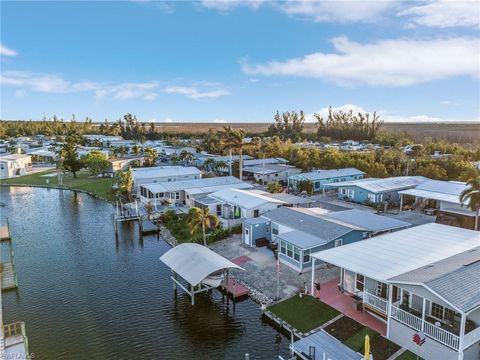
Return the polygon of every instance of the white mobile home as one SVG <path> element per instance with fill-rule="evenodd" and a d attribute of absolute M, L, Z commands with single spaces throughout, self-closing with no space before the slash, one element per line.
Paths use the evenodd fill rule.
<path fill-rule="evenodd" d="M 202 177 L 202 173 L 199 169 L 195 167 L 173 166 L 162 166 L 158 167 L 133 168 L 134 190 L 138 192 L 140 185 L 146 184 L 190 180 L 199 179 Z"/>
<path fill-rule="evenodd" d="M 26 174 L 27 172 L 31 171 L 32 160 L 30 155 L 20 154 L 9 154 L 0 156 L 0 179 L 5 179 L 17 176 L 21 176 Z"/>

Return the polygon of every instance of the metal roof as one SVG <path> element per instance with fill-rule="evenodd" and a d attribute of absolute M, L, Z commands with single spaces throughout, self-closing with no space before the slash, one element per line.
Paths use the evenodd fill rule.
<path fill-rule="evenodd" d="M 303 232 L 328 241 L 338 238 L 354 230 L 358 230 L 358 228 L 354 226 L 341 225 L 318 216 L 305 213 L 292 208 L 282 207 L 263 214 L 262 216 L 270 219 L 273 221 L 293 229 L 302 231 Z"/>
<path fill-rule="evenodd" d="M 325 170 L 321 169 L 310 172 L 294 175 L 313 181 L 333 178 L 345 176 L 361 175 L 365 174 L 364 172 L 359 170 L 355 168 L 343 168 L 339 169 L 335 169 Z"/>
<path fill-rule="evenodd" d="M 417 269 L 404 273 L 389 280 L 393 283 L 400 283 L 423 284 L 454 306 L 463 311 L 466 312 L 476 307 L 480 306 L 480 246 Z"/>
<path fill-rule="evenodd" d="M 194 175 L 198 175 L 202 173 L 199 169 L 195 167 L 177 166 L 161 166 L 159 167 L 133 168 L 133 175 L 135 179 L 144 178 L 164 177 L 171 176 Z"/>
<path fill-rule="evenodd" d="M 262 191 L 260 192 L 265 196 L 273 199 L 282 201 L 288 204 L 292 205 L 307 204 L 313 203 L 316 201 L 309 198 L 301 197 L 285 193 L 266 193 Z M 259 190 L 252 190 L 252 192 L 259 192 Z"/>
<path fill-rule="evenodd" d="M 267 192 L 255 191 L 256 192 L 245 190 L 237 189 L 233 189 L 229 188 L 214 192 L 210 196 L 225 202 L 242 207 L 246 209 L 251 209 L 265 204 L 270 203 L 281 205 L 285 204 L 285 201 L 277 200 L 267 196 L 265 196 L 269 194 Z"/>
<path fill-rule="evenodd" d="M 298 230 L 294 230 L 289 232 L 283 233 L 276 235 L 277 237 L 290 243 L 302 249 L 307 249 L 327 244 L 329 241 L 321 238 L 317 236 L 311 235 L 302 231 Z"/>
<path fill-rule="evenodd" d="M 279 164 L 284 163 L 284 164 L 288 163 L 288 160 L 281 158 L 267 158 L 265 159 L 248 159 L 243 161 L 243 166 L 246 167 L 255 166 L 265 164 Z"/>
<path fill-rule="evenodd" d="M 293 343 L 293 349 L 295 353 L 305 359 L 309 359 L 308 355 L 311 347 L 315 348 L 316 359 L 321 359 L 362 360 L 364 356 L 352 350 L 337 339 L 327 333 L 323 330 L 320 330 Z"/>
<path fill-rule="evenodd" d="M 379 193 L 406 189 L 415 187 L 419 185 L 428 180 L 428 179 L 422 176 L 402 176 L 398 177 L 393 177 L 380 179 L 374 178 L 370 178 L 351 181 L 338 183 L 329 184 L 329 186 L 339 187 L 356 186 L 363 189 L 373 193 Z"/>
<path fill-rule="evenodd" d="M 402 194 L 409 195 L 418 197 L 426 199 L 431 199 L 435 200 L 448 202 L 452 203 L 461 204 L 459 197 L 462 192 L 467 188 L 467 184 L 462 182 L 450 181 L 430 180 L 421 184 L 413 189 L 405 190 L 398 193 Z"/>
<path fill-rule="evenodd" d="M 232 176 L 226 176 L 224 177 L 218 177 L 195 179 L 191 179 L 187 180 L 144 184 L 141 186 L 149 190 L 153 193 L 169 192 L 176 191 L 194 189 L 205 189 L 198 193 L 206 193 L 221 190 L 217 187 L 223 186 L 234 187 L 235 185 L 242 184 L 242 188 L 252 188 L 253 186 L 242 182 L 238 179 Z M 196 193 L 193 190 L 192 193 Z"/>
<path fill-rule="evenodd" d="M 373 232 L 378 232 L 402 228 L 406 228 L 412 224 L 385 216 L 377 215 L 369 212 L 356 209 L 350 209 L 352 210 L 347 210 L 329 213 L 324 215 L 325 218 L 330 218 L 358 226 Z"/>
<path fill-rule="evenodd" d="M 474 248 L 480 246 L 480 232 L 434 223 L 424 224 L 387 234 L 381 235 L 368 239 L 339 247 L 318 252 L 311 254 L 314 258 L 381 281 L 387 282 L 389 279 L 407 272 Z"/>
<path fill-rule="evenodd" d="M 206 247 L 202 245 L 191 243 L 185 243 L 174 247 L 161 256 L 160 260 L 190 284 L 195 286 L 211 274 L 220 270 L 231 268 L 243 270 L 243 269 L 229 260 L 223 257 Z"/>
<path fill-rule="evenodd" d="M 295 167 L 290 165 L 278 164 L 265 164 L 264 166 L 260 165 L 256 166 L 252 166 L 243 168 L 243 172 L 263 175 L 267 174 L 271 174 L 278 173 L 284 171 L 294 170 L 301 171 Z"/>

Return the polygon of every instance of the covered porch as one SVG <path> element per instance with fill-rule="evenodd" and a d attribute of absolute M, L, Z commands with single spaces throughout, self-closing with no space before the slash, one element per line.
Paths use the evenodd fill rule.
<path fill-rule="evenodd" d="M 437 300 L 433 300 L 417 294 L 410 290 L 390 285 L 393 288 L 397 288 L 398 298 L 392 298 L 390 313 L 391 319 L 417 331 L 421 332 L 430 338 L 456 351 L 461 351 L 480 341 L 480 327 L 472 319 L 472 314 L 467 314 L 448 306 L 444 303 L 436 303 L 442 301 Z M 478 317 L 478 310 L 476 314 L 475 318 Z"/>

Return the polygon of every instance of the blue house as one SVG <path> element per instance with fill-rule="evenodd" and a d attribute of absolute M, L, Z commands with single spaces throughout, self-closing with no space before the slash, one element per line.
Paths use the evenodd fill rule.
<path fill-rule="evenodd" d="M 365 173 L 355 168 L 341 168 L 343 169 L 321 170 L 317 170 L 310 172 L 293 175 L 288 178 L 288 187 L 290 191 L 298 191 L 298 183 L 305 180 L 310 181 L 313 183 L 314 192 L 322 191 L 328 188 L 329 184 L 349 181 L 361 179 L 364 177 Z"/>
<path fill-rule="evenodd" d="M 311 267 L 310 253 L 316 252 L 352 243 L 378 234 L 408 227 L 410 224 L 386 217 L 354 209 L 335 212 L 328 212 L 315 208 L 296 208 L 282 207 L 263 214 L 260 218 L 244 220 L 242 237 L 245 244 L 251 246 L 257 246 L 257 240 L 263 239 L 278 246 L 278 254 L 280 262 L 292 268 L 297 271 L 302 272 Z"/>
<path fill-rule="evenodd" d="M 332 184 L 331 187 L 336 187 L 338 192 L 337 195 L 339 199 L 352 201 L 358 203 L 380 203 L 382 202 L 395 203 L 399 202 L 400 198 L 399 191 L 413 188 L 429 180 L 430 179 L 420 176 L 400 176 L 380 179 L 376 178 L 370 178 L 346 182 L 339 184 Z"/>

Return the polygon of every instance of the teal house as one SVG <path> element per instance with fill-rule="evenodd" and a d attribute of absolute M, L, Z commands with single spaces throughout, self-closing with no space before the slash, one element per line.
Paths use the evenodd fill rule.
<path fill-rule="evenodd" d="M 298 183 L 302 181 L 311 181 L 313 184 L 313 188 L 314 192 L 318 192 L 323 191 L 329 188 L 331 184 L 361 179 L 364 177 L 365 173 L 355 168 L 341 168 L 343 169 L 321 170 L 317 170 L 310 172 L 293 175 L 288 178 L 288 187 L 289 191 L 298 191 Z"/>
<path fill-rule="evenodd" d="M 334 212 L 326 212 L 317 208 L 298 208 L 282 207 L 267 212 L 258 218 L 245 220 L 242 225 L 242 239 L 245 245 L 257 246 L 257 240 L 262 240 L 263 245 L 266 241 L 277 245 L 278 255 L 280 262 L 299 272 L 303 272 L 311 267 L 310 254 L 316 252 L 348 244 L 380 234 L 408 227 L 409 223 L 363 211 L 353 209 Z"/>

